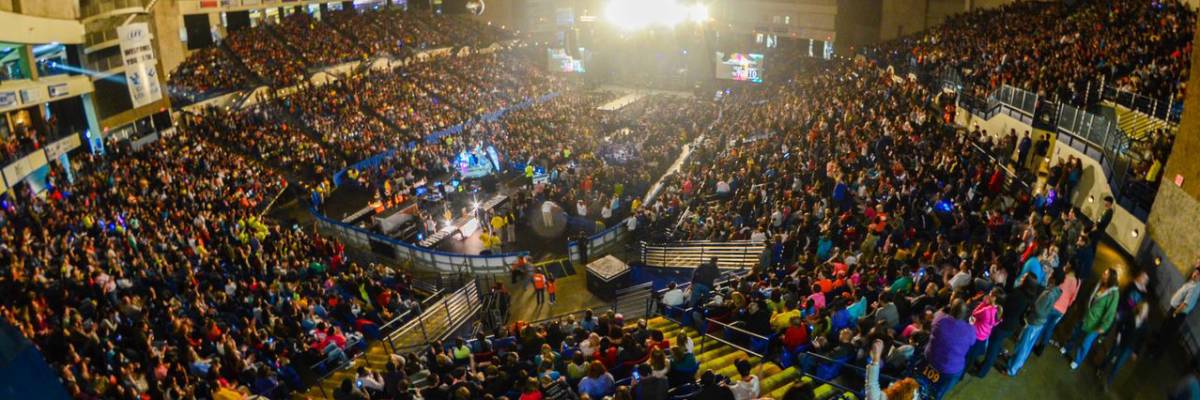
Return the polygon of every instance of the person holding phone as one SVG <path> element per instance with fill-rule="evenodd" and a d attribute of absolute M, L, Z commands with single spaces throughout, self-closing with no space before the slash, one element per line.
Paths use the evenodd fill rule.
<path fill-rule="evenodd" d="M 655 375 L 649 364 L 643 363 L 638 365 L 633 374 L 634 380 L 634 400 L 665 400 L 669 398 L 668 391 L 670 386 L 665 378 Z"/>

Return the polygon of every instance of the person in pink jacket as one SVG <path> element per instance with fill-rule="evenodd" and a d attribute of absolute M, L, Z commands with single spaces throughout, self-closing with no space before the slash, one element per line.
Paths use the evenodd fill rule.
<path fill-rule="evenodd" d="M 997 303 L 998 299 L 1003 296 L 1003 289 L 997 287 L 992 289 L 989 293 L 983 296 L 982 300 L 975 308 L 972 313 L 970 321 L 975 328 L 976 334 L 975 342 L 968 351 L 966 358 L 966 365 L 970 366 L 975 364 L 976 360 L 984 351 L 987 347 L 988 341 L 993 329 L 1000 321 L 997 317 L 999 310 Z"/>
<path fill-rule="evenodd" d="M 1061 283 L 1058 287 L 1061 291 L 1061 295 L 1055 303 L 1053 309 L 1048 316 L 1042 331 L 1041 336 L 1034 350 L 1035 354 L 1040 356 L 1046 344 L 1051 341 L 1056 326 L 1075 300 L 1082 284 L 1081 280 L 1077 278 L 1073 269 L 1073 265 L 1069 263 L 1063 267 L 1064 276 Z"/>

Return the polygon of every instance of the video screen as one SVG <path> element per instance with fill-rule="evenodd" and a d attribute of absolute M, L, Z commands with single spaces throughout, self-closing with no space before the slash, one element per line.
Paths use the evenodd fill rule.
<path fill-rule="evenodd" d="M 575 59 L 562 48 L 551 48 L 547 49 L 548 57 L 548 70 L 567 73 L 583 73 L 585 70 L 582 59 Z"/>
<path fill-rule="evenodd" d="M 726 79 L 756 83 L 761 83 L 763 75 L 764 58 L 762 54 L 750 53 L 732 53 L 727 55 L 722 52 L 716 52 L 716 65 L 715 74 L 717 79 Z"/>

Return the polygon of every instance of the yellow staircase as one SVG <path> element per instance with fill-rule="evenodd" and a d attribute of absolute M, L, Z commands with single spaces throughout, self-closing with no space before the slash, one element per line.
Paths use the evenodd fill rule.
<path fill-rule="evenodd" d="M 1138 141 L 1149 138 L 1151 133 L 1159 129 L 1175 129 L 1172 125 L 1164 121 L 1110 102 L 1105 103 L 1115 111 L 1118 126 L 1131 140 Z"/>
<path fill-rule="evenodd" d="M 787 390 L 798 383 L 810 383 L 813 379 L 794 367 L 784 369 L 770 361 L 759 363 L 760 359 L 734 347 L 719 341 L 710 339 L 702 341 L 702 335 L 692 327 L 683 327 L 676 323 L 661 316 L 657 316 L 648 320 L 648 328 L 661 330 L 667 340 L 673 340 L 681 331 L 692 340 L 695 346 L 697 361 L 700 365 L 699 373 L 711 370 L 715 373 L 733 380 L 739 379 L 734 362 L 744 359 L 757 366 L 751 371 L 760 378 L 760 397 L 769 397 L 775 399 L 782 399 Z M 852 392 L 838 397 L 843 391 L 829 384 L 815 385 L 814 393 L 819 400 L 845 399 L 858 400 Z"/>
<path fill-rule="evenodd" d="M 450 333 L 468 319 L 480 306 L 480 299 L 476 286 L 472 284 L 444 297 L 438 301 L 426 306 L 420 317 L 410 320 L 390 335 L 390 344 L 399 352 L 409 352 L 421 346 L 430 344 L 426 337 L 435 338 L 442 337 Z M 385 340 L 376 340 L 371 342 L 364 352 L 351 361 L 351 367 L 336 370 L 316 384 L 312 385 L 305 393 L 294 393 L 292 399 L 317 399 L 332 398 L 334 391 L 340 386 L 343 379 L 354 379 L 358 367 L 364 366 L 376 371 L 385 371 L 392 354 L 389 345 L 385 345 Z"/>

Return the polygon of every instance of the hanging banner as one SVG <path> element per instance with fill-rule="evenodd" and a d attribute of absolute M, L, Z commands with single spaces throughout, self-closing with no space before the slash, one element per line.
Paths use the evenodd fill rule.
<path fill-rule="evenodd" d="M 81 139 L 79 134 L 73 134 L 48 145 L 43 149 L 45 150 L 47 159 L 52 160 L 57 158 L 63 154 L 65 154 L 78 147 L 82 144 Z"/>
<path fill-rule="evenodd" d="M 135 108 L 161 100 L 162 94 L 156 68 L 157 61 L 151 43 L 151 36 L 147 23 L 132 23 L 117 28 L 120 39 L 119 43 L 125 69 L 126 83 L 129 90 L 132 103 Z"/>
<path fill-rule="evenodd" d="M 10 91 L 0 92 L 0 108 L 7 108 L 16 105 L 18 101 L 18 97 L 16 92 Z"/>

